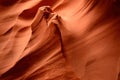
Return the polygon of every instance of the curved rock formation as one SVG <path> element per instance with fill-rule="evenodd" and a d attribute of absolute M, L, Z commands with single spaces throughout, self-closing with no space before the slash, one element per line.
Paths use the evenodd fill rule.
<path fill-rule="evenodd" d="M 0 80 L 120 80 L 119 75 L 120 69 L 119 71 L 120 65 L 120 36 L 119 38 L 120 30 L 120 0 L 1 0 L 0 3 L 0 43 Z"/>

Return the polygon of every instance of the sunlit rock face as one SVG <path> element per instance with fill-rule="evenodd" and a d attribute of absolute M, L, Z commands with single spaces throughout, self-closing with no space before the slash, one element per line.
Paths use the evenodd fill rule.
<path fill-rule="evenodd" d="M 0 0 L 0 80 L 120 80 L 120 49 L 120 0 Z"/>

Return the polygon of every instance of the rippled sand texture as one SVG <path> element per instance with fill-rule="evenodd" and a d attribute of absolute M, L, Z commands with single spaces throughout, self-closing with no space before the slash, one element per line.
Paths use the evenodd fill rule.
<path fill-rule="evenodd" d="M 120 1 L 110 0 L 0 0 L 0 80 L 120 80 L 118 77 L 120 70 L 119 71 L 120 65 Z"/>

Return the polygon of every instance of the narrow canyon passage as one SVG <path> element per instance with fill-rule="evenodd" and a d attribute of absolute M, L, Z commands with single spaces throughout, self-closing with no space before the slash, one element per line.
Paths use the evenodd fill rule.
<path fill-rule="evenodd" d="M 0 0 L 0 58 L 0 80 L 120 80 L 120 0 Z"/>

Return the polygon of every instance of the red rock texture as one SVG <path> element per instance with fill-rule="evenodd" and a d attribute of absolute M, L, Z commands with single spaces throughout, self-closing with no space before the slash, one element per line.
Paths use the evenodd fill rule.
<path fill-rule="evenodd" d="M 0 80 L 120 80 L 119 74 L 120 70 L 120 0 L 0 0 Z"/>

